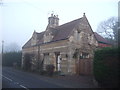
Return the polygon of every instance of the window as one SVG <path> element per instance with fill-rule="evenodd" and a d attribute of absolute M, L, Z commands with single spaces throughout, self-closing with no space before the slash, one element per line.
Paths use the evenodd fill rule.
<path fill-rule="evenodd" d="M 76 41 L 77 39 L 77 31 L 74 31 L 74 35 Z"/>
<path fill-rule="evenodd" d="M 80 55 L 80 59 L 85 59 L 89 58 L 89 53 L 82 52 Z"/>
<path fill-rule="evenodd" d="M 44 53 L 44 64 L 50 64 L 49 59 L 49 53 Z"/>
<path fill-rule="evenodd" d="M 78 30 L 77 36 L 77 40 L 80 41 L 80 32 Z"/>

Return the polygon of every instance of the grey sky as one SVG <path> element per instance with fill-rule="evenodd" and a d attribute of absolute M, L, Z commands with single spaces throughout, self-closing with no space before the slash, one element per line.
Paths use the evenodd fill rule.
<path fill-rule="evenodd" d="M 2 39 L 4 40 L 6 45 L 13 42 L 17 43 L 21 47 L 24 45 L 31 36 L 34 30 L 35 30 L 38 32 L 44 31 L 45 30 L 48 23 L 48 18 L 52 12 L 52 11 L 59 16 L 60 22 L 59 20 L 60 25 L 65 23 L 82 17 L 84 12 L 85 12 L 93 31 L 96 31 L 97 27 L 101 21 L 105 20 L 113 16 L 118 16 L 118 1 L 120 0 L 2 0 L 3 3 L 4 4 L 0 6 L 0 33 L 2 33 L 2 38 L 0 34 L 0 42 Z"/>

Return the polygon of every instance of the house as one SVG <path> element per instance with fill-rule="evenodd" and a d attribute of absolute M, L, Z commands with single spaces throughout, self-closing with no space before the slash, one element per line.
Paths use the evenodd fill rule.
<path fill-rule="evenodd" d="M 35 31 L 34 31 L 32 36 L 25 44 L 22 48 L 22 68 L 26 65 L 25 56 L 27 54 L 35 54 L 32 56 L 32 60 L 30 61 L 31 65 L 29 68 L 33 70 L 35 70 L 41 65 L 43 65 L 43 69 L 46 70 L 46 65 L 51 64 L 53 64 L 55 67 L 55 71 L 60 71 L 65 74 L 83 74 L 88 75 L 92 74 L 92 65 L 94 54 L 94 50 L 98 48 L 98 46 L 99 46 L 104 43 L 103 47 L 104 46 L 108 45 L 105 40 L 105 39 L 100 36 L 96 33 L 93 32 L 91 27 L 89 23 L 85 14 L 84 12 L 83 17 L 80 18 L 64 24 L 63 25 L 59 25 L 59 20 L 58 15 L 55 15 L 51 14 L 51 15 L 48 19 L 48 24 L 45 31 L 38 33 Z"/>

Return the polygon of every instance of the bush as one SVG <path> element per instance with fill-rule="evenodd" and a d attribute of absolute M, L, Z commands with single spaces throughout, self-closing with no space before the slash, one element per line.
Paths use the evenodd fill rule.
<path fill-rule="evenodd" d="M 31 70 L 31 66 L 32 66 L 31 62 L 33 57 L 34 57 L 34 54 L 32 54 L 26 53 L 24 56 L 24 62 L 23 69 L 29 71 Z"/>
<path fill-rule="evenodd" d="M 104 88 L 104 86 L 109 87 L 118 87 L 119 82 L 118 84 L 119 77 L 120 73 L 119 75 L 120 70 L 119 69 L 118 54 L 120 52 L 120 48 L 105 48 L 95 51 L 93 66 L 93 72 L 96 80 L 98 81 L 99 85 L 103 86 Z"/>
<path fill-rule="evenodd" d="M 47 73 L 49 76 L 53 76 L 55 66 L 54 68 L 54 65 L 50 64 L 48 65 L 46 65 L 46 69 Z"/>

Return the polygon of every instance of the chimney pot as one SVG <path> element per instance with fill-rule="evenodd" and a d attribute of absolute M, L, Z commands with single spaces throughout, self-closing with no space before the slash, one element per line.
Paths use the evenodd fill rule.
<path fill-rule="evenodd" d="M 52 12 L 51 17 L 53 17 L 53 13 Z"/>
<path fill-rule="evenodd" d="M 83 13 L 83 16 L 85 16 L 85 13 Z"/>

